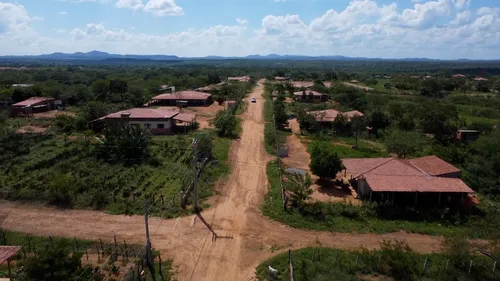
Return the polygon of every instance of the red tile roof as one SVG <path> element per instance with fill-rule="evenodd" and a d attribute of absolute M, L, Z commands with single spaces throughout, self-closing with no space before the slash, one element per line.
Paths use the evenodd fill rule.
<path fill-rule="evenodd" d="M 488 79 L 481 77 L 477 77 L 473 80 L 478 81 L 488 81 Z"/>
<path fill-rule="evenodd" d="M 327 109 L 329 110 L 324 110 L 307 112 L 307 114 L 311 115 L 319 122 L 333 122 L 341 112 L 338 111 L 334 109 Z"/>
<path fill-rule="evenodd" d="M 365 115 L 361 112 L 357 111 L 351 111 L 343 113 L 334 109 L 327 109 L 329 110 L 311 111 L 306 113 L 309 114 L 313 116 L 318 122 L 332 122 L 341 114 L 345 115 L 349 122 L 353 117 L 357 116 L 361 117 Z"/>
<path fill-rule="evenodd" d="M 460 170 L 454 166 L 436 156 L 432 155 L 433 156 L 427 156 L 408 160 L 408 162 L 429 175 L 436 176 L 460 172 Z"/>
<path fill-rule="evenodd" d="M 365 116 L 364 113 L 360 112 L 361 111 L 353 110 L 355 111 L 350 111 L 342 113 L 345 115 L 350 119 L 356 116 L 362 117 Z"/>
<path fill-rule="evenodd" d="M 52 101 L 56 100 L 54 98 L 44 97 L 32 97 L 30 98 L 25 100 L 14 104 L 11 106 L 20 107 L 27 107 L 35 105 L 39 103 L 51 101 Z"/>
<path fill-rule="evenodd" d="M 413 192 L 413 191 L 424 192 L 463 192 L 472 193 L 473 191 L 464 182 L 457 178 L 445 178 L 437 176 L 460 171 L 457 168 L 435 156 L 429 156 L 408 160 L 393 158 L 359 158 L 343 159 L 343 164 L 349 174 L 356 178 L 365 178 L 372 191 Z"/>
<path fill-rule="evenodd" d="M 151 99 L 155 100 L 205 100 L 211 97 L 211 94 L 202 92 L 192 91 L 180 91 L 178 92 L 165 94 L 161 94 L 156 96 Z"/>
<path fill-rule="evenodd" d="M 308 81 L 293 81 L 290 83 L 294 86 L 292 87 L 300 88 L 302 87 L 307 88 L 312 87 L 314 84 L 314 82 Z"/>
<path fill-rule="evenodd" d="M 327 94 L 320 93 L 316 91 L 308 90 L 306 90 L 305 93 L 306 95 L 310 95 L 311 93 L 315 96 L 323 96 Z M 298 92 L 294 92 L 294 95 L 297 96 L 302 96 L 304 93 L 304 91 L 300 91 Z"/>
<path fill-rule="evenodd" d="M 251 78 L 250 76 L 243 76 L 239 77 L 228 77 L 228 80 L 231 81 L 248 82 L 252 79 Z"/>
<path fill-rule="evenodd" d="M 0 264 L 4 263 L 6 261 L 17 254 L 17 253 L 21 248 L 21 246 L 0 246 Z"/>
<path fill-rule="evenodd" d="M 379 175 L 368 175 L 364 177 L 371 189 L 376 192 L 448 192 L 473 193 L 474 191 L 467 186 L 463 181 L 457 178 L 446 178 L 426 176 L 395 176 L 387 175 L 383 176 Z"/>
<path fill-rule="evenodd" d="M 193 122 L 195 120 L 196 116 L 195 114 L 183 113 L 179 113 L 172 118 L 175 120 L 185 122 Z"/>
<path fill-rule="evenodd" d="M 121 111 L 110 114 L 99 119 L 118 119 L 123 118 L 122 115 L 125 114 L 130 113 L 129 117 L 125 118 L 132 119 L 170 119 L 180 113 L 176 110 L 166 110 L 147 108 L 132 108 L 125 110 Z"/>

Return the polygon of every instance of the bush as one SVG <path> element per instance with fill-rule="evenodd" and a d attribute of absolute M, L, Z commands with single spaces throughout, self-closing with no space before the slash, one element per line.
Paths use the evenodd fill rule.
<path fill-rule="evenodd" d="M 312 144 L 311 149 L 311 159 L 310 168 L 313 173 L 321 178 L 335 178 L 337 173 L 341 171 L 343 168 L 342 162 L 337 154 L 329 143 L 316 141 Z"/>
<path fill-rule="evenodd" d="M 238 122 L 235 116 L 229 111 L 220 110 L 217 114 L 215 118 L 214 125 L 215 125 L 217 134 L 222 137 L 236 137 L 237 135 L 237 128 Z"/>

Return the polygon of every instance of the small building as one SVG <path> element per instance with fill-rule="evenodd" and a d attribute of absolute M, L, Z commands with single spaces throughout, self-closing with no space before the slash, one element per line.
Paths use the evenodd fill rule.
<path fill-rule="evenodd" d="M 313 111 L 307 112 L 307 114 L 312 115 L 318 123 L 332 123 L 336 120 L 338 116 L 342 115 L 346 117 L 349 122 L 356 116 L 361 117 L 365 116 L 362 112 L 354 110 L 354 111 L 345 112 L 341 112 L 334 109 L 326 109 L 328 110 Z"/>
<path fill-rule="evenodd" d="M 490 81 L 488 79 L 481 77 L 477 77 L 473 79 L 475 80 L 473 81 Z"/>
<path fill-rule="evenodd" d="M 55 99 L 47 97 L 32 97 L 25 100 L 11 105 L 10 107 L 12 116 L 16 116 L 20 114 L 31 116 L 34 113 L 45 112 L 54 109 L 54 105 Z"/>
<path fill-rule="evenodd" d="M 323 102 L 328 100 L 328 95 L 326 94 L 320 93 L 316 91 L 308 90 L 303 90 L 305 91 L 296 92 L 293 94 L 295 100 L 303 102 Z"/>
<path fill-rule="evenodd" d="M 480 132 L 477 130 L 470 130 L 464 129 L 460 129 L 458 130 L 457 131 L 457 140 L 464 141 L 474 141 L 478 139 L 480 135 Z"/>
<path fill-rule="evenodd" d="M 452 165 L 441 159 L 436 156 L 427 156 L 419 158 L 408 160 L 396 158 L 361 158 L 343 159 L 342 161 L 345 168 L 344 172 L 344 176 L 348 178 L 356 189 L 361 198 L 377 201 L 381 201 L 388 200 L 399 203 L 411 204 L 444 205 L 449 206 L 451 205 L 460 206 L 474 191 L 469 187 L 459 178 L 460 174 L 460 170 Z"/>
<path fill-rule="evenodd" d="M 178 91 L 180 92 L 161 94 L 156 96 L 151 99 L 151 104 L 157 104 L 167 106 L 207 106 L 213 103 L 213 99 L 211 94 L 203 92 L 193 91 Z"/>
<path fill-rule="evenodd" d="M 113 113 L 92 121 L 91 122 L 91 126 L 93 130 L 98 131 L 102 130 L 105 126 L 114 126 L 120 123 L 125 123 L 129 125 L 141 126 L 150 130 L 152 134 L 159 135 L 172 134 L 178 131 L 182 131 L 178 127 L 181 123 L 183 128 L 186 126 L 192 126 L 196 120 L 196 115 L 186 113 L 182 113 L 177 110 L 167 110 L 147 108 L 133 108 Z"/>
<path fill-rule="evenodd" d="M 232 77 L 228 77 L 227 79 L 228 81 L 245 82 L 250 82 L 251 78 L 252 77 L 245 75 L 247 76 Z"/>
<path fill-rule="evenodd" d="M 350 83 L 357 84 L 360 82 L 357 80 L 350 80 Z"/>
<path fill-rule="evenodd" d="M 34 86 L 34 84 L 13 84 L 12 83 L 11 88 L 23 88 L 30 87 Z"/>
<path fill-rule="evenodd" d="M 452 75 L 452 78 L 466 78 L 466 75 L 460 74 L 456 74 Z"/>
<path fill-rule="evenodd" d="M 314 82 L 310 81 L 292 81 L 291 83 L 294 88 L 298 90 L 298 89 L 305 88 L 310 88 L 314 86 Z"/>
<path fill-rule="evenodd" d="M 19 246 L 0 246 L 0 265 L 5 263 L 3 262 L 7 262 L 7 277 L 9 277 L 5 280 L 10 280 L 11 277 L 12 279 L 12 274 L 11 269 L 10 262 L 17 254 L 21 249 L 23 247 Z"/>
<path fill-rule="evenodd" d="M 290 77 L 284 77 L 278 76 L 273 79 L 276 81 L 289 81 L 290 79 Z"/>

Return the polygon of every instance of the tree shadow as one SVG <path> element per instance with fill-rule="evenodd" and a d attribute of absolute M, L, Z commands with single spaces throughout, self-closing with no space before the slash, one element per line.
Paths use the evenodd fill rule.
<path fill-rule="evenodd" d="M 351 196 L 351 192 L 348 187 L 348 185 L 337 180 L 333 181 L 329 179 L 318 179 L 315 183 L 319 186 L 317 190 L 320 193 L 325 194 L 329 196 L 333 196 L 339 198 L 349 197 Z"/>

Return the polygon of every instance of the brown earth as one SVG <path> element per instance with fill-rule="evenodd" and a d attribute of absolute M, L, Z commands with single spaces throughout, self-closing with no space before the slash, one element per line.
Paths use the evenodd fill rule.
<path fill-rule="evenodd" d="M 19 128 L 16 132 L 20 134 L 31 133 L 37 133 L 41 134 L 45 133 L 48 129 L 48 128 L 41 127 L 28 125 L 27 126 L 23 126 Z"/>
<path fill-rule="evenodd" d="M 257 97 L 257 103 L 250 104 L 246 112 L 241 116 L 243 131 L 241 138 L 233 144 L 231 151 L 232 173 L 213 208 L 203 211 L 200 216 L 196 215 L 169 220 L 150 218 L 150 228 L 153 247 L 160 251 L 163 257 L 172 258 L 177 267 L 179 280 L 253 280 L 255 273 L 255 267 L 265 259 L 277 254 L 274 250 L 278 248 L 282 251 L 310 246 L 320 246 L 353 249 L 364 247 L 372 249 L 379 247 L 379 243 L 385 239 L 405 239 L 414 250 L 425 253 L 438 251 L 441 246 L 442 238 L 401 232 L 379 235 L 373 234 L 354 234 L 312 231 L 295 229 L 263 217 L 259 209 L 267 189 L 266 164 L 271 158 L 265 152 L 263 142 L 264 121 L 262 115 L 264 99 L 262 81 L 249 97 Z M 96 211 L 76 210 L 62 210 L 0 201 L 0 222 L 3 218 L 2 228 L 41 235 L 76 237 L 84 239 L 93 239 L 102 238 L 111 243 L 114 233 L 121 240 L 125 239 L 129 243 L 145 243 L 145 230 L 142 216 L 111 215 Z M 211 228 L 220 237 L 214 241 Z"/>
<path fill-rule="evenodd" d="M 358 84 L 347 82 L 343 82 L 344 85 L 356 88 L 361 89 L 365 91 L 373 91 L 374 89 L 370 87 L 364 86 Z"/>
<path fill-rule="evenodd" d="M 210 121 L 216 116 L 217 112 L 224 109 L 224 105 L 220 105 L 215 102 L 207 107 L 191 107 L 183 108 L 181 112 L 196 114 L 196 120 L 199 124 L 199 129 L 213 128 L 213 125 L 210 124 Z M 160 109 L 171 110 L 179 110 L 179 107 L 159 107 Z"/>
<path fill-rule="evenodd" d="M 59 115 L 63 115 L 76 116 L 76 113 L 68 111 L 65 111 L 54 110 L 50 111 L 37 113 L 34 113 L 33 115 L 35 119 L 49 118 L 56 118 L 58 114 Z"/>

